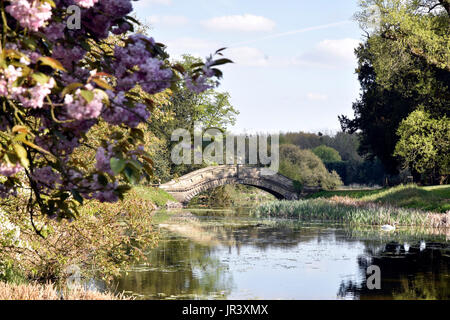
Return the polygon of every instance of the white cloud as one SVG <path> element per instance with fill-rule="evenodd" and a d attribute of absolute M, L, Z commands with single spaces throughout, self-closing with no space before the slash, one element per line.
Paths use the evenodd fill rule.
<path fill-rule="evenodd" d="M 269 62 L 269 58 L 260 50 L 255 48 L 249 47 L 239 47 L 237 48 L 233 48 L 227 49 L 224 53 L 227 57 L 234 61 L 238 65 L 246 66 L 259 67 L 268 66 Z"/>
<path fill-rule="evenodd" d="M 167 6 L 172 5 L 172 0 L 141 0 L 137 1 L 132 1 L 133 5 L 134 11 L 139 14 L 139 11 L 142 10 L 147 9 L 152 5 L 165 5 Z"/>
<path fill-rule="evenodd" d="M 207 28 L 212 30 L 225 31 L 242 31 L 247 32 L 270 31 L 275 28 L 275 22 L 265 17 L 261 16 L 257 16 L 249 14 L 240 15 L 217 17 L 213 18 L 202 22 L 202 25 Z"/>
<path fill-rule="evenodd" d="M 293 59 L 292 64 L 304 66 L 314 66 L 334 68 L 353 66 L 356 66 L 356 58 L 353 50 L 359 45 L 360 41 L 356 39 L 346 38 L 344 39 L 328 40 L 324 40 L 319 43 L 312 49 L 306 52 L 297 58 Z"/>
<path fill-rule="evenodd" d="M 327 95 L 318 93 L 311 92 L 307 94 L 307 99 L 311 101 L 324 101 L 328 100 L 328 96 Z"/>
<path fill-rule="evenodd" d="M 179 58 L 183 54 L 188 54 L 199 57 L 203 58 L 214 52 L 219 48 L 223 47 L 219 43 L 198 38 L 185 37 L 181 38 L 178 38 L 171 41 L 166 41 L 167 48 L 172 58 Z"/>
<path fill-rule="evenodd" d="M 154 15 L 147 18 L 148 22 L 152 25 L 160 25 L 168 27 L 177 27 L 185 25 L 189 23 L 189 19 L 187 17 L 183 16 L 164 16 Z"/>

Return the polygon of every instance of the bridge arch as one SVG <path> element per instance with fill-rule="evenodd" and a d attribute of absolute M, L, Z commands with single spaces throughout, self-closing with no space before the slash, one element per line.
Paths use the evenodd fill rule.
<path fill-rule="evenodd" d="M 294 200 L 299 199 L 300 195 L 294 186 L 294 182 L 290 179 L 278 173 L 274 173 L 271 175 L 264 175 L 262 168 L 240 165 L 224 165 L 204 168 L 193 172 L 174 180 L 159 186 L 173 196 L 179 202 L 186 204 L 193 198 L 201 193 L 214 188 L 228 184 L 241 184 L 255 187 L 271 193 L 279 199 Z"/>

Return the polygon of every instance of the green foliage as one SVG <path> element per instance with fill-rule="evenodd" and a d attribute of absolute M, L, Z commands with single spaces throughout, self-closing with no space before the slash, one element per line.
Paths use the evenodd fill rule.
<path fill-rule="evenodd" d="M 439 119 L 433 119 L 428 112 L 421 110 L 416 110 L 407 117 L 400 125 L 398 132 L 400 139 L 396 146 L 394 155 L 401 157 L 405 166 L 419 173 L 428 173 L 434 176 L 440 175 L 446 178 L 450 173 L 450 119 L 445 116 Z"/>
<path fill-rule="evenodd" d="M 138 196 L 142 199 L 150 201 L 155 204 L 159 207 L 163 207 L 170 201 L 176 201 L 172 196 L 163 190 L 158 188 L 149 187 L 143 186 L 139 186 L 141 187 L 135 187 L 134 189 Z"/>
<path fill-rule="evenodd" d="M 297 181 L 304 186 L 319 186 L 325 189 L 333 189 L 342 184 L 342 181 L 336 172 L 328 172 L 322 161 L 314 153 L 309 150 L 303 150 L 294 145 L 280 145 L 280 173 L 292 179 Z"/>
<path fill-rule="evenodd" d="M 331 162 L 325 163 L 326 168 L 330 171 L 336 171 L 342 180 L 345 185 L 357 184 L 364 185 L 384 185 L 385 172 L 384 167 L 378 159 L 373 160 L 366 160 L 361 162 L 357 161 L 353 161 Z"/>
<path fill-rule="evenodd" d="M 70 222 L 66 220 L 52 220 L 44 216 L 37 216 L 33 218 L 33 222 L 41 231 L 42 237 L 36 234 L 31 224 L 26 207 L 26 197 L 22 196 L 17 197 L 9 206 L 3 207 L 5 215 L 8 219 L 8 224 L 19 230 L 18 239 L 11 243 L 6 244 L 0 243 L 0 273 L 5 274 L 10 279 L 23 277 L 29 280 L 45 281 L 63 280 L 67 277 L 66 268 L 76 264 L 86 278 L 97 277 L 110 281 L 124 269 L 145 259 L 147 251 L 156 245 L 158 238 L 158 232 L 153 229 L 151 212 L 154 206 L 152 202 L 139 196 L 133 189 L 126 196 L 124 201 L 111 204 L 94 201 L 86 201 L 79 211 L 79 218 Z"/>
<path fill-rule="evenodd" d="M 17 268 L 11 260 L 7 260 L 3 261 L 0 261 L 0 282 L 6 282 L 16 284 L 20 284 L 26 282 L 26 279 L 22 272 L 19 270 Z"/>
<path fill-rule="evenodd" d="M 312 150 L 313 153 L 321 159 L 324 163 L 331 162 L 339 162 L 343 161 L 338 151 L 330 147 L 324 145 L 320 145 L 322 146 L 317 147 Z"/>
<path fill-rule="evenodd" d="M 449 4 L 447 0 L 382 0 L 365 0 L 360 2 L 361 11 L 355 16 L 368 34 L 367 41 L 356 50 L 359 62 L 357 72 L 362 89 L 362 96 L 353 106 L 355 118 L 350 120 L 344 116 L 340 117 L 342 128 L 349 132 L 361 131 L 361 141 L 360 152 L 371 157 L 378 157 L 389 172 L 393 174 L 398 172 L 400 163 L 393 153 L 399 139 L 396 133 L 400 123 L 421 106 L 435 118 L 439 118 L 449 114 L 450 97 L 448 94 L 450 79 L 449 13 Z M 412 172 L 417 180 L 421 177 L 416 172 Z"/>
<path fill-rule="evenodd" d="M 416 57 L 423 59 L 428 64 L 444 70 L 450 71 L 450 36 L 448 30 L 449 26 L 450 6 L 447 0 L 360 0 L 361 11 L 355 15 L 363 29 L 374 34 L 380 34 L 385 41 L 378 42 L 375 51 L 379 57 L 375 66 L 376 71 L 379 78 L 388 80 L 394 74 L 400 71 Z M 372 20 L 376 20 L 375 25 Z"/>

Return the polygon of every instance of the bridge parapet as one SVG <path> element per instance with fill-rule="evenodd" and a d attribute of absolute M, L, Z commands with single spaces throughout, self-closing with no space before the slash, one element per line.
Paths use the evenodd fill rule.
<path fill-rule="evenodd" d="M 183 203 L 187 203 L 194 197 L 200 193 L 219 186 L 229 184 L 243 184 L 257 187 L 270 193 L 281 199 L 296 200 L 301 196 L 295 188 L 292 180 L 280 174 L 276 173 L 272 175 L 266 175 L 262 174 L 262 168 L 240 165 L 224 165 L 218 166 L 203 168 L 159 186 L 173 196 L 174 198 Z"/>

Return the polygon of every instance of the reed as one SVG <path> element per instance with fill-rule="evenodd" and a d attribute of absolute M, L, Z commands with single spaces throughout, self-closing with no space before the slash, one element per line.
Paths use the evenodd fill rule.
<path fill-rule="evenodd" d="M 57 290 L 53 284 L 40 284 L 36 283 L 22 284 L 15 284 L 0 282 L 0 300 L 79 300 L 131 300 L 122 294 L 103 293 L 95 291 L 88 291 L 81 288 L 77 288 L 69 290 L 67 289 L 62 292 Z"/>
<path fill-rule="evenodd" d="M 435 228 L 446 227 L 450 227 L 450 213 L 444 214 L 437 214 L 418 210 L 398 208 L 390 206 L 385 206 L 373 203 L 358 202 L 353 199 L 347 198 L 340 201 L 335 201 L 327 199 L 312 199 L 296 201 L 276 201 L 262 204 L 255 208 L 252 213 L 255 216 L 261 218 L 293 218 L 302 221 L 330 221 L 348 224 L 369 225 L 378 225 L 391 224 L 395 222 L 401 226 L 433 227 Z"/>

